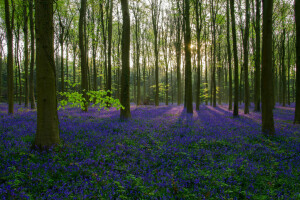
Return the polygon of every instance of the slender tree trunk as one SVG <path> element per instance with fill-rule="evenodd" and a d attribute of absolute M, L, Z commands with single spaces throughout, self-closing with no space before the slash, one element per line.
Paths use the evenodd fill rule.
<path fill-rule="evenodd" d="M 205 100 L 205 104 L 208 105 L 208 98 L 209 94 L 208 85 L 208 66 L 207 61 L 208 63 L 207 56 L 207 43 L 205 43 L 205 90 L 206 88 L 205 92 L 206 90 L 205 95 L 206 95 Z M 207 36 L 208 34 L 205 30 L 205 41 L 206 41 L 208 37 Z"/>
<path fill-rule="evenodd" d="M 30 0 L 29 3 L 29 12 L 30 24 L 31 42 L 30 47 L 31 45 L 31 54 L 30 69 L 29 86 L 29 100 L 30 98 L 31 109 L 36 109 L 36 106 L 34 92 L 34 71 L 35 53 L 35 39 L 33 15 L 33 0 Z"/>
<path fill-rule="evenodd" d="M 10 8 L 8 0 L 5 0 L 5 22 L 6 26 L 7 44 L 7 73 L 8 97 L 8 112 L 9 114 L 13 114 L 14 112 L 14 96 L 13 98 L 14 93 L 14 89 L 13 76 L 14 78 L 13 71 L 13 39 L 14 11 L 14 7 L 13 0 L 11 1 L 12 5 L 12 16 L 10 17 Z"/>
<path fill-rule="evenodd" d="M 272 81 L 272 76 L 269 75 L 272 74 L 272 65 L 273 67 L 272 60 L 272 20 L 273 4 L 273 0 L 263 0 L 263 31 L 262 62 L 262 77 L 261 81 L 262 85 L 261 91 L 262 93 L 262 131 L 264 134 L 273 135 L 275 134 L 274 122 L 273 117 L 273 107 L 271 103 L 272 101 L 272 95 L 271 93 L 273 89 Z"/>
<path fill-rule="evenodd" d="M 36 10 L 35 14 L 36 28 L 36 40 L 37 52 L 36 51 L 37 80 L 37 129 L 34 143 L 35 147 L 42 150 L 47 149 L 54 145 L 60 144 L 59 131 L 59 124 L 57 112 L 57 103 L 56 92 L 55 75 L 56 77 L 54 58 L 54 38 L 53 15 L 53 0 L 36 0 Z"/>
<path fill-rule="evenodd" d="M 68 43 L 66 43 L 66 79 L 68 83 L 69 79 L 69 73 L 68 58 L 69 58 L 68 53 Z M 67 91 L 68 91 L 68 87 L 64 89 L 66 90 Z"/>
<path fill-rule="evenodd" d="M 63 53 L 64 47 L 64 43 L 63 39 L 64 33 L 64 29 L 61 24 L 61 32 L 60 39 L 61 55 L 61 67 L 60 65 L 61 69 L 60 67 L 61 71 L 61 92 L 64 92 L 65 91 L 64 80 L 64 57 Z"/>
<path fill-rule="evenodd" d="M 185 76 L 186 92 L 185 90 L 186 95 L 186 99 L 187 113 L 193 113 L 193 109 L 192 100 L 193 102 L 192 95 L 192 80 L 191 61 L 191 46 L 190 48 L 191 42 L 191 38 L 190 19 L 190 7 L 189 0 L 185 0 L 185 62 L 186 72 Z"/>
<path fill-rule="evenodd" d="M 79 21 L 79 43 L 81 62 L 81 88 L 83 95 L 84 100 L 85 98 L 85 102 L 84 106 L 83 111 L 87 112 L 88 108 L 88 98 L 87 94 L 88 88 L 87 70 L 86 53 L 86 49 L 83 32 L 84 32 L 84 28 L 86 19 L 86 1 L 88 0 L 81 0 L 80 16 Z"/>
<path fill-rule="evenodd" d="M 300 4 L 299 0 L 295 0 L 295 12 L 296 30 L 296 104 L 295 113 L 294 124 L 300 124 Z"/>
<path fill-rule="evenodd" d="M 77 83 L 76 82 L 76 44 L 73 44 L 73 84 Z"/>
<path fill-rule="evenodd" d="M 107 52 L 106 54 L 107 50 L 106 33 L 104 20 L 103 17 L 104 14 L 102 13 L 104 12 L 103 9 L 103 2 L 100 2 L 100 7 L 101 7 L 100 11 L 102 30 L 103 46 L 104 48 L 103 49 L 104 53 L 103 51 L 104 57 L 104 75 L 105 87 L 107 87 Z M 108 89 L 106 88 L 105 88 L 106 90 Z"/>
<path fill-rule="evenodd" d="M 27 5 L 27 1 L 23 1 L 23 7 L 24 25 L 23 29 L 24 35 L 24 68 L 25 74 L 24 78 L 25 82 L 24 84 L 25 94 L 25 107 L 27 108 L 29 105 L 29 92 L 28 67 L 29 62 L 28 57 L 28 22 Z M 1 73 L 0 75 L 1 77 Z"/>
<path fill-rule="evenodd" d="M 282 80 L 282 105 L 285 106 L 286 102 L 286 75 L 285 58 L 285 28 L 283 29 L 282 38 L 282 56 L 281 54 L 282 62 L 281 60 L 282 64 L 282 76 L 281 74 Z"/>
<path fill-rule="evenodd" d="M 176 43 L 176 61 L 177 79 L 177 103 L 179 106 L 182 102 L 182 98 L 181 97 L 182 93 L 181 88 L 181 68 L 181 33 L 180 18 L 181 17 L 177 16 L 177 20 Z M 177 9 L 179 9 L 179 1 L 177 1 Z"/>
<path fill-rule="evenodd" d="M 255 27 L 256 37 L 256 42 L 255 61 L 255 82 L 254 101 L 255 106 L 254 110 L 258 112 L 259 110 L 260 112 L 260 96 L 261 96 L 260 92 L 261 84 L 260 86 L 261 76 L 260 78 L 261 70 L 260 68 L 261 64 L 260 59 L 261 55 L 260 42 L 261 35 L 260 22 L 260 14 L 261 0 L 256 0 L 256 23 Z"/>
<path fill-rule="evenodd" d="M 287 83 L 288 91 L 288 104 L 290 107 L 290 71 L 291 73 L 290 68 L 291 53 L 290 50 L 290 36 L 288 36 L 288 73 L 287 71 L 288 75 L 288 85 Z"/>
<path fill-rule="evenodd" d="M 112 54 L 111 56 L 112 50 L 112 29 L 113 11 L 113 0 L 110 0 L 110 11 L 109 15 L 108 30 L 108 62 L 107 85 L 106 89 L 112 92 L 112 60 L 111 61 Z M 111 93 L 108 93 L 108 96 L 111 97 Z"/>
<path fill-rule="evenodd" d="M 245 90 L 245 94 L 244 99 L 245 97 L 245 103 L 244 112 L 245 114 L 249 114 L 250 98 L 249 83 L 248 64 L 248 58 L 249 50 L 248 52 L 249 44 L 249 34 L 250 16 L 250 4 L 249 0 L 246 0 L 246 24 L 244 38 L 244 72 Z"/>
<path fill-rule="evenodd" d="M 230 24 L 229 9 L 229 0 L 227 0 L 226 12 L 227 20 L 227 48 L 228 56 L 229 72 L 229 101 L 229 105 L 228 109 L 231 110 L 232 110 L 232 73 L 231 56 L 232 56 L 231 52 L 230 35 Z"/>
<path fill-rule="evenodd" d="M 239 114 L 238 108 L 239 94 L 238 89 L 239 91 L 238 74 L 238 61 L 237 48 L 236 33 L 235 14 L 234 9 L 235 11 L 234 4 L 234 0 L 230 0 L 231 15 L 232 27 L 233 43 L 234 61 L 234 105 L 233 116 L 238 116 Z"/>
<path fill-rule="evenodd" d="M 151 3 L 152 21 L 154 36 L 154 46 L 155 64 L 155 106 L 159 106 L 159 77 L 158 72 L 159 74 L 158 61 L 159 61 L 158 54 L 159 53 L 158 46 L 158 29 L 159 11 L 157 1 L 155 0 L 156 1 Z"/>
<path fill-rule="evenodd" d="M 16 91 L 18 94 L 17 93 L 17 98 L 19 101 L 19 105 L 21 105 L 22 101 L 22 88 L 21 73 L 21 69 L 19 57 L 19 30 L 16 32 L 18 32 L 16 38 L 16 47 L 15 52 L 16 50 L 15 56 L 15 60 L 17 68 L 16 69 L 16 75 L 18 75 L 18 83 L 17 81 L 17 77 L 16 80 Z M 17 87 L 17 83 L 19 84 L 19 88 Z"/>
<path fill-rule="evenodd" d="M 196 93 L 196 110 L 201 110 L 199 109 L 200 103 L 200 89 L 201 85 L 200 66 L 200 59 L 201 61 L 200 54 L 200 38 L 201 28 L 199 20 L 199 16 L 201 19 L 202 10 L 202 6 L 200 3 L 200 15 L 199 12 L 199 8 L 198 1 L 195 1 L 196 7 L 195 5 L 196 13 L 196 21 L 197 39 L 197 76 Z"/>
<path fill-rule="evenodd" d="M 215 78 L 216 70 L 216 24 L 216 15 L 217 15 L 214 10 L 214 0 L 212 0 L 212 23 L 213 45 L 213 58 L 212 75 L 213 95 L 212 99 L 213 101 L 213 107 L 216 107 L 216 76 Z"/>
<path fill-rule="evenodd" d="M 130 107 L 130 55 L 130 17 L 128 5 L 128 0 L 121 0 L 121 4 L 123 17 L 122 34 L 122 65 L 121 86 L 121 105 L 124 106 L 124 109 L 121 109 L 120 115 L 120 119 L 122 120 L 126 120 L 130 118 L 131 118 Z"/>

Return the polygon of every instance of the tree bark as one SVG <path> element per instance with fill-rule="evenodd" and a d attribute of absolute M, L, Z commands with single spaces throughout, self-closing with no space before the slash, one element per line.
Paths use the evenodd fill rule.
<path fill-rule="evenodd" d="M 198 1 L 193 1 L 195 2 L 196 16 L 196 23 L 197 41 L 197 76 L 196 93 L 196 110 L 200 110 L 200 105 L 201 101 L 200 96 L 201 80 L 200 71 L 200 59 L 201 61 L 200 52 L 200 37 L 202 26 L 202 22 L 200 26 L 199 18 L 199 16 L 201 21 L 202 17 L 202 6 L 200 2 L 200 14 L 199 12 L 199 8 Z"/>
<path fill-rule="evenodd" d="M 10 17 L 10 8 L 8 0 L 5 0 L 5 22 L 6 26 L 7 44 L 7 72 L 8 98 L 8 112 L 9 114 L 13 114 L 14 112 L 14 95 L 13 70 L 13 39 L 14 11 L 14 5 L 13 0 L 11 0 L 12 12 L 12 16 Z"/>
<path fill-rule="evenodd" d="M 181 99 L 182 94 L 181 89 L 182 85 L 181 87 L 181 32 L 180 19 L 180 15 L 177 16 L 177 20 L 176 43 L 176 60 L 177 78 L 177 103 L 179 106 L 182 102 L 182 97 Z M 180 7 L 179 0 L 177 0 L 177 9 L 180 10 Z"/>
<path fill-rule="evenodd" d="M 154 36 L 154 45 L 155 63 L 155 106 L 159 106 L 159 81 L 158 70 L 159 72 L 158 63 L 159 60 L 158 55 L 159 52 L 158 47 L 158 28 L 159 12 L 158 5 L 159 7 L 157 0 L 152 0 L 151 5 L 152 21 Z"/>
<path fill-rule="evenodd" d="M 35 36 L 34 29 L 33 12 L 33 0 L 30 0 L 29 3 L 29 10 L 30 24 L 31 42 L 30 47 L 31 45 L 31 52 L 30 69 L 29 86 L 29 96 L 31 107 L 31 109 L 36 109 L 36 106 L 34 92 L 34 71 L 35 53 Z"/>
<path fill-rule="evenodd" d="M 262 86 L 261 84 L 262 102 L 262 133 L 269 135 L 274 135 L 275 133 L 274 122 L 273 117 L 272 94 L 273 86 L 272 81 L 272 76 L 269 75 L 273 73 L 272 70 L 273 66 L 272 61 L 272 20 L 273 4 L 273 0 L 263 0 L 263 37 L 262 42 L 263 40 L 262 53 L 262 75 L 261 80 Z"/>
<path fill-rule="evenodd" d="M 192 100 L 193 102 L 192 95 L 192 80 L 191 61 L 191 38 L 190 19 L 190 7 L 189 0 L 185 0 L 185 62 L 186 72 L 185 76 L 186 92 L 185 90 L 186 96 L 186 101 L 187 113 L 193 113 L 193 109 Z"/>
<path fill-rule="evenodd" d="M 296 104 L 295 113 L 294 124 L 300 124 L 300 4 L 299 0 L 295 0 L 295 12 L 296 30 Z"/>
<path fill-rule="evenodd" d="M 282 72 L 281 76 L 282 80 L 282 104 L 285 108 L 286 100 L 286 74 L 285 57 L 285 28 L 283 28 L 282 39 L 282 50 L 281 54 L 282 52 L 281 59 L 282 59 L 281 62 Z"/>
<path fill-rule="evenodd" d="M 120 110 L 120 119 L 122 120 L 126 120 L 130 118 L 131 118 L 130 107 L 130 85 L 129 87 L 130 79 L 130 17 L 128 5 L 128 0 L 121 0 L 121 4 L 123 17 L 122 34 L 122 65 L 121 86 L 121 105 L 125 108 Z"/>
<path fill-rule="evenodd" d="M 260 43 L 261 34 L 260 23 L 260 12 L 261 2 L 260 0 L 256 0 L 256 23 L 255 28 L 256 38 L 256 42 L 255 61 L 255 85 L 254 98 L 254 102 L 255 106 L 254 111 L 260 111 L 260 96 L 261 98 L 260 89 L 261 85 L 260 80 L 261 82 L 261 70 L 260 66 L 261 66 L 260 58 L 261 54 Z"/>
<path fill-rule="evenodd" d="M 86 18 L 86 1 L 88 0 L 81 0 L 80 16 L 79 21 L 79 43 L 81 62 L 81 88 L 83 95 L 84 100 L 85 98 L 85 102 L 84 106 L 83 111 L 87 112 L 88 108 L 88 98 L 87 94 L 88 88 L 87 66 L 86 57 L 86 47 L 84 39 L 84 29 Z"/>
<path fill-rule="evenodd" d="M 56 86 L 55 79 L 56 74 L 55 70 L 54 55 L 54 38 L 53 15 L 53 0 L 36 0 L 36 9 L 35 13 L 36 29 L 36 56 L 37 78 L 37 127 L 35 139 L 34 144 L 35 148 L 37 148 L 41 150 L 50 148 L 51 146 L 56 145 L 60 143 L 59 132 L 59 124 L 57 112 Z"/>
<path fill-rule="evenodd" d="M 23 29 L 24 35 L 24 69 L 25 73 L 24 77 L 25 81 L 24 85 L 25 93 L 25 107 L 27 108 L 29 105 L 29 87 L 28 66 L 29 62 L 28 55 L 28 22 L 27 5 L 27 1 L 23 1 L 23 7 L 24 25 Z"/>
<path fill-rule="evenodd" d="M 250 98 L 249 83 L 248 64 L 248 58 L 249 50 L 248 52 L 249 46 L 249 33 L 250 15 L 250 4 L 249 0 L 246 0 L 246 24 L 244 38 L 244 76 L 245 88 L 245 92 L 244 96 L 245 100 L 244 114 L 249 114 Z"/>
<path fill-rule="evenodd" d="M 107 85 L 107 90 L 109 90 L 108 97 L 111 97 L 112 87 L 112 59 L 111 61 L 112 54 L 111 56 L 112 50 L 112 29 L 113 11 L 113 0 L 110 0 L 110 11 L 109 15 L 108 30 L 108 62 Z"/>
<path fill-rule="evenodd" d="M 234 105 L 233 116 L 237 116 L 239 115 L 238 104 L 239 98 L 239 94 L 238 89 L 239 91 L 238 74 L 238 60 L 237 49 L 236 32 L 235 15 L 234 0 L 230 0 L 231 15 L 232 27 L 233 42 L 234 60 Z"/>
<path fill-rule="evenodd" d="M 226 12 L 227 22 L 227 49 L 228 55 L 229 75 L 229 105 L 228 109 L 231 110 L 232 110 L 232 69 L 231 60 L 232 55 L 231 52 L 230 35 L 230 24 L 229 9 L 229 0 L 227 0 Z"/>

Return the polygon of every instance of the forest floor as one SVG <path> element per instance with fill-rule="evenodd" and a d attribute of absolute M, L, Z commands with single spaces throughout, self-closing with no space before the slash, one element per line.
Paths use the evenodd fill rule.
<path fill-rule="evenodd" d="M 199 110 L 192 115 L 187 115 L 182 106 L 162 106 L 158 107 L 150 106 L 131 107 L 132 119 L 127 122 L 119 122 L 119 111 L 112 109 L 108 111 L 91 108 L 86 114 L 73 107 L 59 111 L 60 129 L 60 137 L 63 142 L 63 148 L 53 149 L 50 153 L 31 151 L 30 147 L 34 137 L 36 126 L 36 112 L 27 110 L 20 106 L 16 106 L 17 112 L 13 115 L 7 115 L 7 104 L 0 104 L 0 198 L 5 199 L 137 199 L 256 199 L 300 199 L 300 125 L 293 125 L 294 107 L 276 107 L 274 114 L 276 133 L 276 137 L 266 137 L 261 134 L 261 113 L 253 112 L 245 116 L 241 108 L 239 118 L 233 118 L 232 113 L 227 110 L 227 105 L 216 107 L 202 105 Z"/>

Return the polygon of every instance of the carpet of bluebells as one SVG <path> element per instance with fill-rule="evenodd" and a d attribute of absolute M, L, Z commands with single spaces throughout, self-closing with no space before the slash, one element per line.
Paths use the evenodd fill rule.
<path fill-rule="evenodd" d="M 60 127 L 60 137 L 63 144 L 61 148 L 54 148 L 49 153 L 29 150 L 34 137 L 36 125 L 36 111 L 30 111 L 21 106 L 16 106 L 16 114 L 7 116 L 7 104 L 0 104 L 0 199 L 145 199 L 255 199 L 259 200 L 268 199 L 300 199 L 300 125 L 293 125 L 294 107 L 282 107 L 278 105 L 274 111 L 274 116 L 276 131 L 276 137 L 262 136 L 261 131 L 261 113 L 253 112 L 245 116 L 241 108 L 239 118 L 233 118 L 226 105 L 215 108 L 203 105 L 192 115 L 188 115 L 182 106 L 131 106 L 132 119 L 127 122 L 119 121 L 119 111 L 112 109 L 108 111 L 91 108 L 85 114 L 75 107 L 59 111 Z"/>

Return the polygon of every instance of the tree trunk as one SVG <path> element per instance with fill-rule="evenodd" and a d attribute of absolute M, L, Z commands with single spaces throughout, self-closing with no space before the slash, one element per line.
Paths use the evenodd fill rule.
<path fill-rule="evenodd" d="M 245 92 L 244 96 L 245 100 L 244 114 L 249 114 L 250 98 L 249 84 L 248 65 L 248 58 L 249 50 L 248 52 L 249 44 L 249 33 L 250 15 L 250 4 L 249 0 L 246 0 L 246 24 L 244 38 L 244 76 L 245 88 Z"/>
<path fill-rule="evenodd" d="M 87 70 L 86 53 L 86 48 L 84 38 L 84 29 L 86 18 L 86 1 L 88 0 L 81 0 L 80 16 L 79 21 L 79 43 L 81 62 L 81 88 L 83 95 L 84 100 L 85 98 L 85 102 L 84 106 L 83 111 L 87 112 L 88 108 L 88 98 L 87 94 L 88 88 Z"/>
<path fill-rule="evenodd" d="M 229 9 L 229 0 L 227 0 L 226 12 L 227 22 L 227 48 L 228 56 L 229 72 L 229 101 L 229 105 L 228 109 L 231 110 L 232 110 L 232 73 L 231 56 L 232 56 L 231 52 L 230 35 L 230 26 Z"/>
<path fill-rule="evenodd" d="M 100 2 L 100 8 L 101 6 L 100 10 L 101 24 L 102 29 L 103 45 L 104 63 L 104 73 L 105 89 L 107 90 L 107 62 L 107 52 L 106 54 L 107 48 L 106 49 L 107 44 L 106 39 L 106 34 L 105 25 L 103 17 L 104 14 L 102 13 L 104 12 L 103 9 L 103 2 Z"/>
<path fill-rule="evenodd" d="M 239 91 L 238 74 L 238 61 L 237 48 L 236 33 L 235 14 L 234 9 L 235 11 L 234 4 L 234 0 L 230 0 L 231 15 L 232 27 L 233 42 L 234 60 L 234 105 L 233 116 L 237 116 L 239 115 L 238 104 L 239 98 L 239 94 L 238 89 Z"/>
<path fill-rule="evenodd" d="M 110 92 L 108 93 L 108 97 L 111 97 L 112 87 L 112 59 L 111 61 L 112 54 L 111 56 L 112 50 L 112 29 L 113 11 L 113 0 L 110 0 L 110 11 L 109 15 L 108 30 L 108 65 L 107 82 L 107 87 L 106 87 Z"/>
<path fill-rule="evenodd" d="M 130 55 L 130 17 L 128 5 L 128 0 L 121 0 L 121 4 L 123 17 L 122 34 L 122 65 L 121 86 L 121 105 L 125 108 L 120 110 L 120 119 L 122 120 L 126 120 L 130 118 L 131 118 L 130 107 Z"/>
<path fill-rule="evenodd" d="M 61 25 L 60 43 L 61 51 L 61 67 L 60 65 L 61 69 L 60 67 L 61 71 L 61 92 L 62 92 L 66 91 L 63 89 L 65 89 L 64 82 L 64 59 L 63 55 L 64 57 L 63 53 L 64 43 L 63 39 L 64 33 L 64 27 Z"/>
<path fill-rule="evenodd" d="M 155 63 L 155 106 L 159 106 L 159 79 L 158 72 L 159 74 L 158 61 L 159 61 L 158 54 L 159 53 L 158 46 L 158 25 L 159 15 L 159 11 L 157 3 L 157 0 L 151 3 L 151 5 L 152 21 L 154 36 L 154 45 Z"/>
<path fill-rule="evenodd" d="M 5 0 L 5 22 L 6 26 L 7 44 L 7 73 L 8 97 L 8 105 L 9 103 L 8 112 L 9 114 L 13 114 L 14 112 L 14 95 L 13 70 L 13 39 L 14 11 L 14 7 L 13 0 L 11 1 L 12 3 L 12 15 L 10 18 L 10 12 L 9 8 L 10 8 L 8 0 Z"/>
<path fill-rule="evenodd" d="M 176 43 L 176 61 L 177 79 L 177 103 L 179 106 L 182 102 L 182 98 L 181 97 L 182 93 L 181 88 L 181 69 L 181 33 L 180 18 L 181 17 L 177 16 L 177 20 Z M 180 8 L 179 1 L 177 0 L 177 9 L 179 10 Z"/>
<path fill-rule="evenodd" d="M 29 10 L 30 24 L 31 42 L 30 47 L 31 45 L 31 54 L 30 69 L 29 86 L 29 96 L 31 107 L 31 109 L 36 109 L 36 106 L 34 92 L 34 73 L 35 51 L 35 39 L 33 14 L 33 0 L 30 0 L 29 3 Z"/>
<path fill-rule="evenodd" d="M 134 10 L 135 22 L 135 27 L 136 45 L 136 61 L 135 59 L 136 67 L 136 73 L 137 81 L 136 79 L 137 85 L 137 95 L 136 102 L 138 107 L 141 103 L 141 96 L 140 79 L 140 46 L 139 41 L 140 31 L 139 10 L 138 3 L 137 1 L 136 6 L 137 6 L 135 12 Z"/>
<path fill-rule="evenodd" d="M 196 93 L 196 109 L 197 111 L 201 109 L 199 109 L 200 103 L 200 89 L 201 85 L 200 66 L 200 59 L 201 61 L 200 54 L 200 39 L 201 29 L 202 27 L 200 26 L 199 17 L 202 18 L 202 6 L 200 2 L 200 15 L 199 12 L 199 8 L 198 1 L 195 1 L 196 7 L 195 5 L 196 13 L 196 22 L 197 40 L 197 76 Z"/>
<path fill-rule="evenodd" d="M 281 73 L 282 81 L 282 105 L 285 106 L 286 102 L 286 75 L 285 58 L 285 28 L 283 28 L 282 39 L 282 53 L 281 51 L 282 55 L 281 55 L 282 60 L 281 63 L 282 61 L 281 67 L 282 65 L 282 75 Z"/>
<path fill-rule="evenodd" d="M 296 30 L 296 102 L 295 115 L 294 124 L 300 124 L 300 2 L 297 0 L 295 0 L 295 12 Z"/>
<path fill-rule="evenodd" d="M 260 67 L 261 65 L 260 58 L 261 54 L 260 43 L 261 34 L 260 25 L 260 12 L 261 2 L 260 0 L 256 0 L 256 23 L 255 27 L 256 37 L 256 42 L 255 61 L 255 85 L 254 98 L 254 102 L 255 106 L 254 111 L 260 111 L 260 99 L 261 93 L 260 95 L 260 90 L 261 84 L 260 86 L 261 76 L 260 78 L 261 71 Z"/>
<path fill-rule="evenodd" d="M 272 78 L 271 73 L 272 75 L 272 66 L 273 68 L 272 59 L 272 20 L 273 4 L 273 0 L 263 0 L 263 31 L 262 62 L 262 76 L 261 81 L 262 85 L 261 89 L 262 97 L 262 133 L 269 135 L 274 135 L 275 133 L 274 123 L 273 116 L 272 95 L 271 93 L 273 89 Z"/>
<path fill-rule="evenodd" d="M 23 29 L 24 35 L 24 68 L 25 74 L 24 78 L 25 82 L 24 84 L 25 94 L 25 107 L 27 108 L 29 105 L 29 89 L 28 72 L 28 66 L 29 62 L 28 57 L 28 22 L 27 5 L 27 1 L 24 1 L 23 3 L 23 7 L 24 25 Z"/>
<path fill-rule="evenodd" d="M 66 79 L 68 83 L 69 79 L 69 73 L 68 58 L 69 58 L 68 55 L 69 57 L 68 50 L 68 46 L 69 46 L 67 41 L 66 46 Z M 68 91 L 68 88 L 70 87 L 68 87 L 64 90 Z"/>
<path fill-rule="evenodd" d="M 51 146 L 56 145 L 60 143 L 59 132 L 59 124 L 57 112 L 56 86 L 55 81 L 56 71 L 55 73 L 54 52 L 54 38 L 53 15 L 53 0 L 36 0 L 35 23 L 36 21 L 36 56 L 37 78 L 37 127 L 35 139 L 34 144 L 35 147 L 41 150 L 50 148 Z"/>
<path fill-rule="evenodd" d="M 187 113 L 193 113 L 193 107 L 192 102 L 193 104 L 192 93 L 192 80 L 191 61 L 191 38 L 190 19 L 190 7 L 189 0 L 185 0 L 185 63 L 186 71 L 185 78 L 186 92 L 185 90 L 186 96 L 186 101 Z"/>
<path fill-rule="evenodd" d="M 73 44 L 73 84 L 77 83 L 76 82 L 76 44 Z"/>
<path fill-rule="evenodd" d="M 214 11 L 214 0 L 212 0 L 212 25 L 213 43 L 213 57 L 212 76 L 212 92 L 213 98 L 212 96 L 213 103 L 213 107 L 216 107 L 216 76 L 215 78 L 216 72 L 216 24 L 216 15 L 217 15 Z"/>

